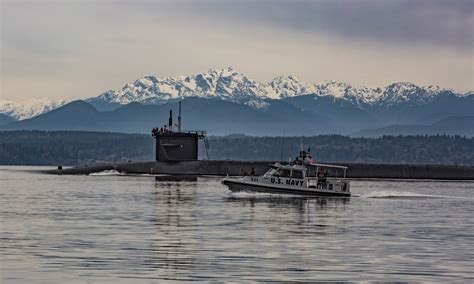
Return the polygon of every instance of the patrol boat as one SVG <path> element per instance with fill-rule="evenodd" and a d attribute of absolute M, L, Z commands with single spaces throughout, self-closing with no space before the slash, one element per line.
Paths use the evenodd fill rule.
<path fill-rule="evenodd" d="M 294 162 L 287 164 L 276 163 L 270 165 L 270 169 L 262 176 L 244 176 L 236 178 L 227 177 L 221 182 L 234 192 L 243 191 L 272 193 L 283 194 L 298 194 L 320 196 L 341 196 L 348 197 L 351 195 L 350 190 L 350 184 L 346 177 L 347 167 L 335 165 L 316 163 L 313 162 L 311 156 L 304 151 L 300 151 L 300 154 Z"/>

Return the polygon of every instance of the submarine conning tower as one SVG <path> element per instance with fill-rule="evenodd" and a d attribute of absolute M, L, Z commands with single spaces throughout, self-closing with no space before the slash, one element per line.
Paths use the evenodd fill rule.
<path fill-rule="evenodd" d="M 173 123 L 173 114 L 170 108 L 168 124 L 161 127 L 156 127 L 152 129 L 152 135 L 156 140 L 156 152 L 155 157 L 156 161 L 165 162 L 193 161 L 198 160 L 198 145 L 199 139 L 206 139 L 206 132 L 197 130 L 182 130 L 181 126 L 181 102 L 179 102 L 179 111 L 178 122 L 175 126 Z M 207 142 L 206 144 L 206 154 L 207 152 Z"/>

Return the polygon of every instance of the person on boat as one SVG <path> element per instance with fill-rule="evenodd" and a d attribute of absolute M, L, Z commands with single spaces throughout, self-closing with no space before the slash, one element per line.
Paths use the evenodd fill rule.
<path fill-rule="evenodd" d="M 303 165 L 305 161 L 306 156 L 306 152 L 303 150 L 301 150 L 299 154 L 299 156 L 297 156 L 295 160 L 295 164 L 299 165 Z"/>
<path fill-rule="evenodd" d="M 327 174 L 324 168 L 319 168 L 318 175 L 318 188 L 326 188 L 327 180 Z"/>

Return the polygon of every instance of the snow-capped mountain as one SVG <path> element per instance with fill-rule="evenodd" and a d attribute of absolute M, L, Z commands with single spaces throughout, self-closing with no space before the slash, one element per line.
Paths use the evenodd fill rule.
<path fill-rule="evenodd" d="M 190 97 L 212 98 L 258 106 L 261 99 L 267 98 L 265 89 L 263 84 L 257 82 L 249 79 L 244 75 L 230 68 L 219 70 L 210 69 L 207 73 L 200 73 L 185 77 L 183 76 L 159 78 L 152 76 L 147 76 L 139 79 L 132 83 L 127 84 L 121 89 L 116 91 L 110 90 L 96 97 L 88 99 L 88 101 L 106 101 L 112 103 L 117 103 L 122 105 L 134 102 L 138 102 L 148 104 L 158 104 L 169 100 Z"/>
<path fill-rule="evenodd" d="M 264 95 L 271 98 L 276 99 L 298 96 L 298 95 L 315 94 L 317 93 L 317 89 L 315 85 L 306 83 L 302 81 L 300 81 L 295 77 L 291 75 L 287 76 L 279 76 L 275 78 L 267 84 L 264 84 L 264 88 L 266 92 Z"/>
<path fill-rule="evenodd" d="M 444 89 L 437 86 L 432 85 L 424 87 L 420 87 L 408 82 L 400 82 L 398 83 L 394 83 L 387 86 L 380 97 L 376 103 L 381 104 L 388 106 L 395 105 L 408 102 L 414 104 L 419 104 L 428 103 L 433 100 L 437 96 L 444 94 L 449 94 L 457 96 L 463 96 L 463 94 L 457 93 L 450 89 Z"/>
<path fill-rule="evenodd" d="M 215 98 L 248 105 L 257 108 L 265 108 L 268 104 L 267 99 L 278 99 L 311 94 L 319 97 L 328 96 L 348 101 L 360 107 L 375 105 L 392 105 L 407 102 L 424 103 L 428 102 L 436 95 L 447 92 L 462 96 L 449 89 L 445 89 L 435 86 L 420 87 L 411 83 L 403 82 L 395 83 L 383 88 L 355 87 L 343 82 L 331 81 L 326 81 L 315 84 L 306 83 L 293 76 L 280 76 L 267 83 L 261 83 L 250 79 L 243 74 L 229 68 L 218 70 L 212 69 L 205 73 L 201 73 L 188 76 L 166 77 L 161 79 L 153 76 L 147 76 L 125 85 L 122 89 L 116 91 L 110 90 L 96 97 L 88 99 L 89 102 L 100 101 L 123 105 L 132 102 L 138 102 L 148 104 L 159 104 L 172 99 L 178 99 L 188 97 Z"/>
<path fill-rule="evenodd" d="M 262 101 L 269 99 L 279 99 L 301 95 L 309 94 L 325 95 L 324 91 L 320 94 L 319 93 L 316 85 L 310 84 L 300 81 L 295 76 L 280 76 L 267 83 L 261 83 L 250 79 L 243 74 L 238 72 L 231 68 L 217 70 L 212 69 L 205 73 L 200 73 L 189 76 L 166 77 L 162 79 L 151 76 L 147 76 L 139 79 L 132 83 L 127 84 L 121 89 L 116 91 L 110 90 L 96 97 L 88 99 L 88 101 L 104 101 L 123 105 L 132 102 L 138 102 L 148 104 L 157 104 L 174 99 L 179 99 L 187 97 L 196 97 L 217 99 L 246 104 L 252 106 L 258 107 L 265 105 Z"/>
<path fill-rule="evenodd" d="M 375 106 L 392 107 L 400 104 L 421 105 L 429 103 L 439 96 L 445 94 L 452 96 L 465 97 L 473 95 L 473 91 L 462 95 L 450 89 L 443 89 L 437 86 L 420 87 L 408 82 L 393 83 L 384 88 L 355 87 L 343 82 L 331 81 L 325 81 L 314 84 L 301 81 L 294 76 L 279 76 L 266 83 L 257 82 L 231 68 L 212 69 L 207 72 L 186 76 L 182 76 L 158 78 L 154 76 L 146 76 L 126 85 L 117 91 L 109 90 L 97 96 L 85 100 L 100 110 L 112 110 L 120 106 L 135 102 L 146 104 L 162 104 L 169 101 L 189 97 L 198 97 L 208 99 L 215 99 L 247 105 L 255 109 L 265 110 L 269 108 L 271 100 L 282 99 L 306 95 L 312 95 L 316 98 L 321 97 L 346 101 L 361 109 L 366 109 Z M 59 107 L 65 104 L 64 100 L 54 101 L 46 99 L 41 99 L 19 103 L 11 101 L 0 101 L 0 113 L 19 120 L 30 118 Z"/>
<path fill-rule="evenodd" d="M 52 100 L 45 98 L 41 99 L 32 99 L 22 102 L 17 102 L 10 100 L 0 100 L 0 113 L 6 115 L 15 119 L 16 120 L 22 120 L 34 117 L 52 110 L 64 105 L 68 102 L 64 100 Z"/>

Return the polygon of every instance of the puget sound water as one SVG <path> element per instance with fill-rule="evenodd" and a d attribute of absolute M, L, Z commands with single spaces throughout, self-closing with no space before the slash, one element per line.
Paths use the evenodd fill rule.
<path fill-rule="evenodd" d="M 156 181 L 153 176 L 125 176 L 108 173 L 91 176 L 62 176 L 38 174 L 19 170 L 39 168 L 0 167 L 0 215 L 1 283 L 161 283 L 193 280 L 210 282 L 299 281 L 382 281 L 460 283 L 474 283 L 474 182 L 422 181 L 371 181 L 355 180 L 351 182 L 353 196 L 349 198 L 318 198 L 264 194 L 232 193 L 222 186 L 218 177 L 205 177 L 189 182 Z"/>

